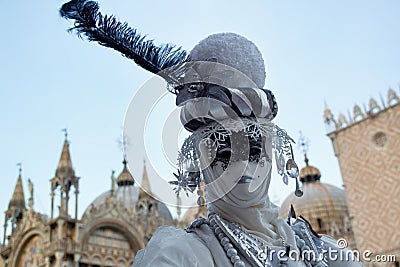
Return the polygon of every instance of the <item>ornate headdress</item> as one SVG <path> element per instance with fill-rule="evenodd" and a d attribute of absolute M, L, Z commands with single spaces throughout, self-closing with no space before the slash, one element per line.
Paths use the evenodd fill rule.
<path fill-rule="evenodd" d="M 289 177 L 296 179 L 296 196 L 302 195 L 297 178 L 299 171 L 294 159 L 291 143 L 295 143 L 284 130 L 270 122 L 276 116 L 278 108 L 274 96 L 270 90 L 262 89 L 265 82 L 265 67 L 260 51 L 252 42 L 241 36 L 233 33 L 213 34 L 202 41 L 189 53 L 170 44 L 158 46 L 143 37 L 125 23 L 118 22 L 114 16 L 104 16 L 98 11 L 99 7 L 95 1 L 73 0 L 61 6 L 60 12 L 61 16 L 74 21 L 74 27 L 70 29 L 76 31 L 79 36 L 85 35 L 89 41 L 95 41 L 104 46 L 117 50 L 143 68 L 165 79 L 168 85 L 168 90 L 177 95 L 176 104 L 181 107 L 181 122 L 192 135 L 185 140 L 178 157 L 179 172 L 175 175 L 178 181 L 173 181 L 177 195 L 183 190 L 187 193 L 192 192 L 200 185 L 199 153 L 197 149 L 199 143 L 204 141 L 209 148 L 209 156 L 213 162 L 218 161 L 228 165 L 230 161 L 241 160 L 258 161 L 262 155 L 261 144 L 266 137 L 271 138 L 278 172 L 286 185 Z M 200 196 L 198 203 L 204 205 L 204 199 Z M 248 140 L 236 139 L 236 135 L 244 137 Z"/>

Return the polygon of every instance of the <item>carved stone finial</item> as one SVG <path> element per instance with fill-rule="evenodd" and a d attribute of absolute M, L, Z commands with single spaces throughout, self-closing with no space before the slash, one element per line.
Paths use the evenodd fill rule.
<path fill-rule="evenodd" d="M 356 121 L 364 119 L 365 116 L 360 107 L 361 106 L 355 105 L 353 109 L 353 120 Z"/>
<path fill-rule="evenodd" d="M 331 111 L 328 107 L 326 101 L 324 101 L 325 108 L 323 116 L 326 130 L 327 132 L 331 132 L 337 129 L 337 123 L 335 120 L 333 115 Z"/>
<path fill-rule="evenodd" d="M 394 105 L 398 103 L 399 103 L 400 99 L 399 98 L 393 89 L 389 88 L 388 92 L 388 96 L 387 105 L 390 106 Z"/>
<path fill-rule="evenodd" d="M 372 97 L 369 101 L 369 108 L 368 113 L 372 115 L 373 115 L 379 112 L 380 110 L 381 112 L 381 108 L 378 104 L 377 101 L 373 98 Z"/>
<path fill-rule="evenodd" d="M 344 116 L 341 112 L 338 117 L 338 121 L 337 126 L 338 129 L 343 128 L 349 125 L 349 123 L 345 116 Z"/>

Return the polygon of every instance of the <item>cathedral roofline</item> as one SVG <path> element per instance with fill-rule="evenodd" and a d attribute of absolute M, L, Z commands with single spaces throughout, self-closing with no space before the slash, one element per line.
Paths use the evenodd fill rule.
<path fill-rule="evenodd" d="M 364 121 L 368 119 L 372 119 L 384 112 L 395 107 L 400 104 L 400 99 L 396 93 L 393 89 L 389 89 L 387 95 L 387 101 L 385 102 L 380 96 L 381 104 L 380 106 L 374 98 L 369 98 L 368 109 L 364 103 L 362 110 L 358 104 L 354 105 L 353 109 L 353 113 L 348 112 L 347 117 L 343 113 L 339 113 L 338 118 L 336 119 L 329 108 L 325 105 L 324 116 L 323 114 L 325 124 L 327 129 L 327 135 L 329 136 L 334 133 L 337 133 Z"/>

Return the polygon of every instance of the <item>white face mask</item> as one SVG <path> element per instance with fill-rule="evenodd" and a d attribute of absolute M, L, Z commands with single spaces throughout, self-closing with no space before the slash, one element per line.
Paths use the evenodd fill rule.
<path fill-rule="evenodd" d="M 271 164 L 270 160 L 271 156 L 271 143 L 269 138 L 262 146 L 264 156 L 257 161 L 239 160 L 235 161 L 231 161 L 227 164 L 218 160 L 211 163 L 210 157 L 201 157 L 200 160 L 202 168 L 202 173 L 206 184 L 207 202 L 211 203 L 217 200 L 225 202 L 230 205 L 244 208 L 252 206 L 264 204 L 268 196 L 268 191 L 271 175 Z M 199 146 L 200 153 L 203 155 L 208 155 L 209 151 L 202 141 Z"/>

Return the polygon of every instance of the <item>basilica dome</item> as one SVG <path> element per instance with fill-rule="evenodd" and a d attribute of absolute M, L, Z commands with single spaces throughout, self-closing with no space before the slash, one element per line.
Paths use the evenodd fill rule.
<path fill-rule="evenodd" d="M 315 231 L 321 234 L 327 234 L 337 238 L 346 238 L 350 246 L 355 246 L 352 234 L 350 218 L 345 191 L 342 189 L 337 187 L 320 181 L 321 175 L 319 169 L 313 166 L 309 165 L 309 161 L 307 157 L 305 157 L 306 166 L 302 168 L 299 177 L 302 183 L 303 197 L 297 197 L 293 194 L 289 195 L 282 203 L 280 211 L 280 217 L 286 219 L 291 206 L 292 204 L 296 214 L 300 215 L 309 221 Z"/>
<path fill-rule="evenodd" d="M 116 192 L 112 192 L 112 189 L 106 191 L 101 194 L 95 198 L 95 199 L 90 205 L 97 207 L 101 206 L 102 204 L 106 202 L 106 200 L 112 196 L 114 197 L 117 203 L 121 203 L 124 207 L 129 208 L 134 208 L 136 203 L 138 199 L 139 192 L 139 188 L 135 186 L 121 186 L 123 187 L 119 187 L 114 191 Z"/>
<path fill-rule="evenodd" d="M 142 190 L 137 186 L 135 186 L 135 180 L 128 169 L 126 160 L 123 161 L 124 166 L 122 171 L 119 176 L 115 180 L 113 171 L 111 179 L 112 181 L 112 188 L 104 192 L 97 197 L 95 199 L 88 207 L 85 212 L 84 215 L 91 209 L 96 208 L 101 208 L 106 202 L 111 200 L 115 203 L 124 207 L 129 210 L 136 210 L 140 208 L 140 203 L 139 199 L 141 195 L 145 192 L 150 192 L 150 190 L 146 168 L 145 165 L 143 170 L 142 187 L 148 187 Z M 165 204 L 157 201 L 156 206 L 159 215 L 164 218 L 166 222 L 171 222 L 173 219 L 171 214 L 169 210 Z M 117 184 L 117 188 L 115 188 L 115 183 Z M 151 208 L 152 206 L 148 207 Z"/>

